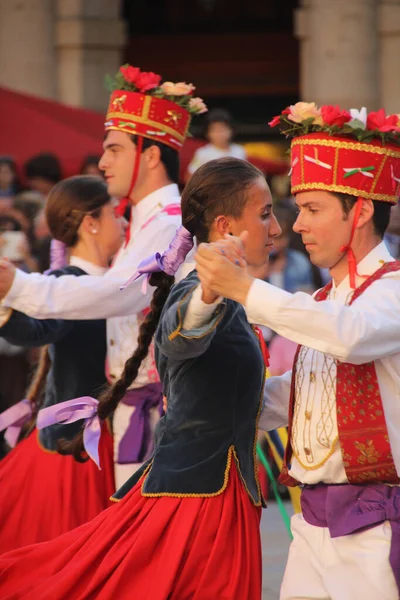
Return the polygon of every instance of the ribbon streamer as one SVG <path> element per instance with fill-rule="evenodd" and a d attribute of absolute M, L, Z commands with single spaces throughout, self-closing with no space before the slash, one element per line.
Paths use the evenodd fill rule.
<path fill-rule="evenodd" d="M 55 405 L 44 408 L 38 412 L 37 421 L 37 428 L 40 429 L 56 424 L 67 424 L 75 422 L 82 419 L 85 420 L 83 439 L 85 449 L 88 455 L 100 469 L 99 452 L 98 448 L 101 434 L 101 425 L 100 420 L 97 414 L 98 401 L 92 397 L 84 396 Z"/>

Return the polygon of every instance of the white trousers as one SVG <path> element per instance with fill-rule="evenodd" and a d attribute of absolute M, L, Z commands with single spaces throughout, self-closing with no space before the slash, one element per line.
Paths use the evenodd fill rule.
<path fill-rule="evenodd" d="M 399 593 L 389 561 L 391 537 L 391 526 L 388 521 L 366 531 L 332 539 L 327 528 L 316 527 L 307 523 L 301 514 L 297 514 L 292 517 L 292 531 L 294 539 L 290 547 L 288 560 L 281 589 L 280 600 L 398 600 Z"/>
<path fill-rule="evenodd" d="M 117 464 L 119 443 L 128 429 L 131 417 L 136 409 L 136 407 L 133 407 L 120 403 L 114 413 L 113 420 L 113 430 L 114 466 L 114 471 L 116 488 L 117 490 L 141 467 L 143 463 Z M 156 407 L 150 409 L 150 427 L 152 432 L 154 432 L 156 426 L 159 420 L 160 420 L 159 409 Z"/>

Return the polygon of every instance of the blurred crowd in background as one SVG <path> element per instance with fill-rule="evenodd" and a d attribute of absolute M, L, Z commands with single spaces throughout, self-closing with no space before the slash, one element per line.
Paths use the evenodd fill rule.
<path fill-rule="evenodd" d="M 0 156 L 0 257 L 6 257 L 25 272 L 42 272 L 49 268 L 49 257 L 50 237 L 46 222 L 44 210 L 47 195 L 53 185 L 63 178 L 62 166 L 57 156 L 50 153 L 42 153 L 30 158 L 19 170 L 11 156 Z M 274 201 L 274 210 L 282 229 L 282 235 L 275 241 L 275 247 L 269 261 L 267 281 L 289 292 L 301 291 L 311 294 L 329 280 L 329 273 L 312 265 L 298 234 L 294 233 L 292 228 L 296 218 L 295 200 L 290 194 L 290 178 L 286 175 L 271 175 L 266 173 Z M 181 185 L 188 181 L 192 173 L 200 166 L 209 160 L 225 156 L 233 156 L 246 159 L 245 149 L 234 141 L 234 123 L 230 114 L 225 109 L 213 109 L 205 120 L 204 144 L 196 150 L 192 157 Z M 38 353 L 36 349 L 26 349 L 11 345 L 0 337 L 0 407 L 1 411 L 23 398 L 31 374 L 37 363 Z M 264 329 L 264 335 L 270 350 L 270 370 L 273 375 L 279 375 L 291 368 L 296 347 L 294 343 Z M 394 258 L 400 258 L 400 205 L 392 208 L 392 218 L 385 240 Z M 98 166 L 100 155 L 87 155 L 82 163 L 79 173 L 102 176 Z"/>

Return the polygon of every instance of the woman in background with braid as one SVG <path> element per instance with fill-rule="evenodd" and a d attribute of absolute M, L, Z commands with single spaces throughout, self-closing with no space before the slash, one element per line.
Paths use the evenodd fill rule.
<path fill-rule="evenodd" d="M 37 430 L 35 426 L 37 412 L 42 404 L 54 408 L 61 402 L 81 396 L 98 396 L 105 385 L 106 328 L 104 320 L 82 321 L 36 320 L 21 313 L 9 311 L 2 315 L 3 324 L 0 335 L 15 344 L 27 346 L 43 346 L 39 365 L 25 400 L 0 415 L 1 428 L 7 427 L 6 438 L 12 447 L 18 439 L 25 437 L 0 464 L 0 548 L 2 552 L 36 542 L 49 540 L 86 522 L 110 505 L 109 497 L 115 491 L 113 473 L 112 438 L 105 424 L 100 446 L 101 472 L 92 461 L 80 465 L 70 456 L 62 456 L 56 452 L 61 438 L 73 439 L 82 426 L 82 420 Z M 94 176 L 78 176 L 60 182 L 50 192 L 46 206 L 46 216 L 53 238 L 64 244 L 69 254 L 69 265 L 52 271 L 56 275 L 72 274 L 76 275 L 104 273 L 122 241 L 123 231 L 121 220 L 117 219 L 104 182 Z M 71 421 L 80 403 L 63 416 Z M 66 257 L 61 257 L 61 266 Z"/>
<path fill-rule="evenodd" d="M 41 599 L 151 600 L 259 600 L 261 596 L 261 558 L 259 528 L 260 510 L 263 501 L 258 480 L 255 452 L 257 425 L 261 409 L 265 369 L 258 339 L 246 319 L 243 307 L 235 302 L 216 298 L 212 292 L 201 287 L 195 270 L 170 291 L 176 271 L 193 245 L 193 237 L 199 242 L 216 241 L 228 234 L 238 235 L 245 230 L 249 230 L 246 261 L 257 268 L 266 263 L 273 239 L 281 231 L 273 215 L 271 195 L 262 173 L 247 162 L 231 158 L 209 161 L 195 172 L 182 195 L 182 226 L 178 231 L 168 250 L 142 263 L 136 276 L 150 274 L 149 282 L 155 289 L 150 312 L 141 327 L 137 349 L 127 362 L 120 380 L 101 397 L 91 420 L 108 418 L 137 374 L 155 332 L 157 365 L 169 408 L 161 421 L 154 456 L 113 496 L 118 503 L 88 523 L 50 542 L 15 551 L 0 557 L 0 598 Z M 83 458 L 84 442 L 81 433 L 67 448 L 78 460 Z"/>

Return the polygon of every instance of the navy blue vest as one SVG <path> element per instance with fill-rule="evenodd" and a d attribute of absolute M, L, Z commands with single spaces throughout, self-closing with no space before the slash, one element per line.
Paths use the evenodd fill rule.
<path fill-rule="evenodd" d="M 263 502 L 257 475 L 256 452 L 257 424 L 261 409 L 265 371 L 262 355 L 257 337 L 247 320 L 243 307 L 234 301 L 225 300 L 217 308 L 210 323 L 197 330 L 186 331 L 181 329 L 192 291 L 200 283 L 195 271 L 173 288 L 165 306 L 155 336 L 157 366 L 168 402 L 167 412 L 160 423 L 154 456 L 118 490 L 114 497 L 120 499 L 130 490 L 145 472 L 147 473 L 142 490 L 143 496 L 214 496 L 222 492 L 227 485 L 231 461 L 235 460 L 243 483 L 254 504 L 259 505 Z"/>
<path fill-rule="evenodd" d="M 0 330 L 0 335 L 10 342 L 20 346 L 33 347 L 50 344 L 49 351 L 52 363 L 47 377 L 44 402 L 43 406 L 49 406 L 81 396 L 98 396 L 106 384 L 105 371 L 106 347 L 106 320 L 89 320 L 35 319 L 14 310 L 9 320 Z M 71 439 L 77 434 L 82 425 L 82 421 L 66 425 L 54 425 L 39 431 L 39 439 L 45 449 L 55 451 L 59 437 Z M 51 273 L 57 276 L 72 275 L 80 276 L 86 274 L 81 268 L 68 266 Z"/>

